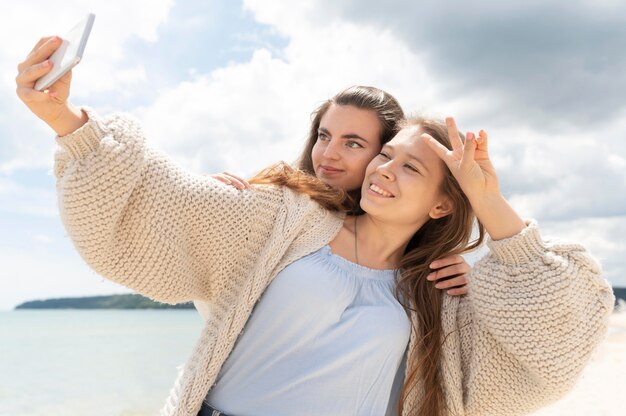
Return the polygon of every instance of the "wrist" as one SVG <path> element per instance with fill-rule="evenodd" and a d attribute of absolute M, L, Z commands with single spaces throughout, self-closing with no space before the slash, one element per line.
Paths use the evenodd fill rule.
<path fill-rule="evenodd" d="M 492 240 L 499 240 L 511 237 L 519 233 L 526 228 L 526 224 L 502 195 L 498 192 L 482 196 L 479 201 L 470 201 L 475 214 L 479 221 L 482 223 Z"/>
<path fill-rule="evenodd" d="M 63 106 L 57 117 L 53 120 L 47 123 L 56 133 L 59 136 L 65 136 L 75 131 L 89 121 L 87 114 L 80 109 L 68 103 Z"/>
<path fill-rule="evenodd" d="M 507 202 L 499 191 L 493 192 L 486 192 L 478 196 L 468 196 L 471 205 L 473 210 L 477 217 L 480 217 L 480 215 L 488 215 L 490 211 L 506 205 L 508 206 L 508 202 Z"/>

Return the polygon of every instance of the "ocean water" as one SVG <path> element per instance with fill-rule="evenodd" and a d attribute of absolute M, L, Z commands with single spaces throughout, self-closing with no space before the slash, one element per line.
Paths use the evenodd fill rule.
<path fill-rule="evenodd" d="M 193 347 L 202 327 L 201 317 L 194 310 L 20 310 L 16 311 L 0 311 L 0 415 L 5 416 L 72 416 L 76 415 L 107 416 L 140 416 L 157 414 L 173 385 L 177 372 L 176 367 L 185 362 Z"/>
<path fill-rule="evenodd" d="M 164 402 L 176 377 L 176 367 L 184 362 L 191 351 L 202 326 L 202 320 L 196 312 L 187 310 L 168 311 L 148 310 L 129 311 L 113 310 L 27 310 L 23 311 L 0 311 L 0 416 L 139 416 L 156 415 Z M 538 412 L 533 416 L 620 416 L 625 414 L 622 401 L 626 371 L 626 312 L 613 314 L 606 339 L 597 350 L 576 386 L 565 398 Z"/>

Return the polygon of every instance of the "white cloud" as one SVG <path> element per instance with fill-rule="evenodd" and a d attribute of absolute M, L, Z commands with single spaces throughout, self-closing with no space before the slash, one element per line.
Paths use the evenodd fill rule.
<path fill-rule="evenodd" d="M 491 153 L 501 181 L 503 191 L 508 195 L 514 206 L 527 215 L 539 218 L 554 220 L 623 215 L 626 207 L 626 169 L 624 169 L 624 158 L 619 153 L 621 144 L 614 145 L 614 132 L 622 128 L 623 122 L 619 119 L 605 124 L 601 128 L 590 131 L 570 131 L 560 134 L 555 134 L 511 127 L 507 129 L 495 129 L 491 137 Z"/>
<path fill-rule="evenodd" d="M 41 37 L 55 34 L 62 36 L 88 12 L 96 13 L 96 19 L 85 53 L 86 58 L 80 65 L 80 76 L 75 76 L 73 92 L 75 96 L 86 97 L 94 93 L 122 88 L 133 84 L 124 85 L 118 78 L 111 82 L 110 74 L 137 70 L 128 67 L 124 60 L 129 57 L 126 43 L 134 39 L 140 39 L 147 42 L 157 42 L 157 28 L 167 20 L 168 13 L 173 4 L 173 0 L 163 0 L 151 1 L 149 7 L 141 0 L 126 0 L 122 12 L 119 3 L 93 0 L 63 0 L 48 3 L 31 0 L 20 2 L 11 2 L 3 5 L 3 16 L 0 34 L 4 39 L 11 39 L 11 43 L 6 41 L 0 53 L 1 67 L 12 69 L 2 73 L 3 86 L 14 91 L 15 66 L 25 58 Z M 135 76 L 127 81 L 135 81 Z"/>
<path fill-rule="evenodd" d="M 137 109 L 136 113 L 144 122 L 146 130 L 153 144 L 175 157 L 178 162 L 197 171 L 219 171 L 225 169 L 247 175 L 279 159 L 293 160 L 302 146 L 307 132 L 311 111 L 324 100 L 345 87 L 356 84 L 375 85 L 386 89 L 416 106 L 435 103 L 435 81 L 429 78 L 421 66 L 417 55 L 396 42 L 392 35 L 365 27 L 337 23 L 329 26 L 318 27 L 313 31 L 301 31 L 294 33 L 284 51 L 277 57 L 265 49 L 256 50 L 249 62 L 233 64 L 195 78 L 161 94 L 155 102 L 146 107 Z"/>
<path fill-rule="evenodd" d="M 533 123 L 535 127 L 557 129 L 562 121 L 580 127 L 597 124 L 613 117 L 624 108 L 626 58 L 622 53 L 626 31 L 626 2 L 594 2 L 561 0 L 513 2 L 481 1 L 479 7 L 473 2 L 444 2 L 432 0 L 409 2 L 401 0 L 375 1 L 371 0 L 341 1 L 318 0 L 316 11 L 310 13 L 316 23 L 321 13 L 325 21 L 339 20 L 391 31 L 412 49 L 426 52 L 428 70 L 446 79 L 452 87 L 441 97 L 448 99 L 472 90 L 481 93 L 488 89 L 497 92 L 503 105 L 482 115 L 484 119 L 492 123 L 502 119 Z M 259 8 L 265 7 L 265 1 L 255 0 L 247 2 Z M 290 28 L 300 23 L 291 21 L 287 24 Z M 264 13 L 260 13 L 267 21 L 273 21 Z"/>
<path fill-rule="evenodd" d="M 626 245 L 626 217 L 625 208 L 626 118 L 621 115 L 585 131 L 557 119 L 550 125 L 563 127 L 556 133 L 539 128 L 535 122 L 523 119 L 528 113 L 509 105 L 498 86 L 481 85 L 481 89 L 466 88 L 454 78 L 428 67 L 430 50 L 438 44 L 422 45 L 406 42 L 394 32 L 371 22 L 350 20 L 328 10 L 324 1 L 282 2 L 275 0 L 248 0 L 243 3 L 253 18 L 288 39 L 282 51 L 261 42 L 248 62 L 232 63 L 207 73 L 186 69 L 190 79 L 170 89 L 159 91 L 155 100 L 132 111 L 142 120 L 151 145 L 163 149 L 181 165 L 194 171 L 208 173 L 227 169 L 246 176 L 279 159 L 291 160 L 298 154 L 307 131 L 310 113 L 318 104 L 346 86 L 357 84 L 375 85 L 395 94 L 406 110 L 458 116 L 461 128 L 489 130 L 492 154 L 502 180 L 503 190 L 523 215 L 538 217 L 545 231 L 584 242 L 603 260 L 607 276 L 622 284 L 626 261 L 622 256 Z M 150 68 L 124 60 L 131 54 L 128 44 L 135 39 L 156 43 L 158 25 L 166 21 L 171 1 L 163 1 L 145 8 L 142 1 L 129 1 L 125 13 L 120 14 L 118 5 L 95 2 L 88 3 L 97 14 L 96 25 L 108 30 L 94 30 L 87 52 L 89 58 L 75 75 L 75 100 L 89 104 L 95 97 L 132 97 L 144 88 Z M 15 139 L 8 142 L 0 138 L 0 149 L 7 149 L 12 156 L 0 155 L 0 170 L 6 173 L 25 167 L 50 166 L 53 142 L 46 127 L 32 122 L 32 116 L 16 102 L 0 100 L 0 106 L 8 109 L 0 114 L 0 121 Z M 18 27 L 35 9 L 34 2 L 19 7 L 7 30 L 21 34 L 19 44 L 0 52 L 0 67 L 14 67 L 36 40 L 31 27 L 45 27 L 52 20 L 64 27 L 76 20 L 65 8 L 55 14 L 35 13 L 36 22 L 26 29 Z M 0 184 L 0 203 L 17 205 L 38 215 L 52 210 L 36 211 L 35 206 L 56 206 L 53 192 L 27 191 L 20 184 L 5 181 Z M 46 298 L 54 294 L 110 292 L 109 286 L 84 285 L 86 266 L 71 266 L 70 278 L 60 288 L 46 285 L 39 293 Z M 55 259 L 41 255 L 41 267 L 33 265 L 25 281 L 32 286 L 46 269 L 60 275 L 65 267 L 55 266 Z M 9 257 L 31 264 L 33 257 L 10 252 L 0 256 L 0 260 L 17 267 Z M 0 88 L 13 88 L 14 74 L 2 73 Z M 24 289 L 18 290 L 24 300 L 34 297 Z M 33 237 L 43 248 L 46 238 Z M 104 115 L 110 108 L 95 105 Z"/>
<path fill-rule="evenodd" d="M 157 28 L 166 21 L 170 9 L 173 4 L 173 0 L 159 0 L 151 1 L 148 8 L 144 0 L 126 0 L 122 12 L 119 3 L 93 0 L 61 0 L 53 2 L 27 1 L 3 3 L 0 19 L 0 35 L 5 41 L 0 52 L 0 107 L 2 114 L 0 119 L 3 129 L 9 136 L 0 137 L 0 171 L 10 172 L 23 167 L 49 167 L 51 163 L 50 152 L 53 147 L 51 131 L 35 118 L 15 95 L 15 80 L 17 64 L 23 61 L 42 36 L 63 35 L 88 12 L 95 12 L 96 18 L 85 53 L 85 58 L 73 72 L 72 98 L 74 102 L 88 102 L 98 94 L 128 95 L 138 91 L 146 81 L 145 70 L 141 65 L 127 63 L 129 56 L 128 42 L 138 39 L 147 42 L 157 42 Z"/>
<path fill-rule="evenodd" d="M 626 172 L 623 168 L 626 148 L 619 138 L 625 136 L 626 124 L 621 116 L 596 125 L 590 130 L 582 130 L 556 118 L 551 126 L 560 126 L 559 132 L 538 129 L 531 119 L 521 123 L 515 108 L 506 108 L 498 89 L 461 89 L 451 94 L 451 89 L 460 87 L 457 82 L 426 68 L 427 56 L 418 45 L 410 46 L 391 32 L 369 24 L 357 24 L 327 12 L 317 2 L 293 3 L 248 0 L 245 5 L 258 21 L 269 25 L 289 40 L 285 49 L 277 55 L 259 48 L 249 62 L 234 64 L 195 78 L 161 95 L 155 103 L 137 111 L 154 143 L 176 158 L 179 163 L 201 172 L 227 169 L 246 175 L 278 159 L 287 159 L 297 154 L 305 134 L 310 110 L 343 87 L 354 84 L 367 84 L 381 87 L 393 93 L 408 111 L 459 115 L 460 126 L 476 130 L 486 128 L 490 132 L 492 153 L 500 174 L 504 192 L 522 215 L 537 218 L 542 222 L 559 220 L 563 231 L 573 228 L 595 227 L 602 216 L 611 216 L 608 222 L 619 229 L 626 204 Z M 618 250 L 626 241 L 625 234 L 609 234 L 594 228 L 595 240 L 590 248 L 608 258 L 618 257 Z M 616 277 L 626 266 L 616 261 L 607 263 L 610 276 Z M 471 123 L 490 121 L 486 114 L 498 114 L 497 123 L 475 126 Z"/>

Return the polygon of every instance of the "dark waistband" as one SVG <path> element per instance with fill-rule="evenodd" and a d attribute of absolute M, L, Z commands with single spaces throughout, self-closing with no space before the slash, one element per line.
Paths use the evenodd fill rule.
<path fill-rule="evenodd" d="M 203 401 L 202 407 L 199 412 L 197 416 L 230 416 L 212 407 L 204 402 Z"/>

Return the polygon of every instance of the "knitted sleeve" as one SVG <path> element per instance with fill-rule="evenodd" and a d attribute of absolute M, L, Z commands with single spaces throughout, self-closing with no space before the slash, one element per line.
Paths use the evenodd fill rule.
<path fill-rule="evenodd" d="M 531 222 L 523 232 L 508 239 L 488 242 L 491 252 L 474 266 L 469 279 L 469 296 L 458 310 L 466 324 L 461 326 L 461 350 L 463 374 L 463 402 L 466 415 L 526 414 L 563 396 L 573 385 L 607 330 L 608 318 L 613 308 L 614 299 L 610 284 L 602 278 L 599 265 L 581 245 L 542 241 L 536 223 Z"/>
<path fill-rule="evenodd" d="M 161 302 L 175 303 L 198 299 L 209 300 L 224 288 L 226 272 L 242 272 L 253 262 L 270 233 L 277 213 L 282 207 L 283 191 L 278 187 L 264 186 L 241 192 L 209 177 L 189 173 L 177 167 L 164 155 L 146 146 L 140 124 L 129 116 L 115 115 L 103 119 L 86 109 L 89 122 L 73 133 L 56 139 L 60 147 L 55 156 L 54 169 L 61 217 L 68 234 L 80 255 L 93 270 L 105 277 Z"/>

